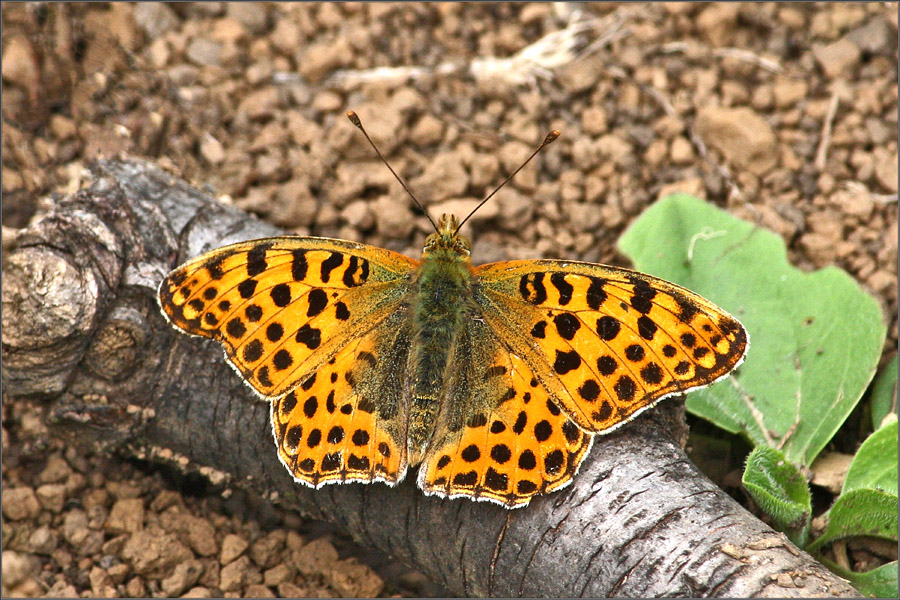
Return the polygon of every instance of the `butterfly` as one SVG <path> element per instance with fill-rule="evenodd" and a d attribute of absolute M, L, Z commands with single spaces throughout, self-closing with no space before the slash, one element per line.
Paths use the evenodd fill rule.
<path fill-rule="evenodd" d="M 210 251 L 176 268 L 161 283 L 157 297 L 164 315 L 178 330 L 222 342 L 226 359 L 257 394 L 271 403 L 270 416 L 278 457 L 297 482 L 315 488 L 332 483 L 381 481 L 393 487 L 418 465 L 417 484 L 428 495 L 495 502 L 509 508 L 523 507 L 534 497 L 569 485 L 598 434 L 611 432 L 667 397 L 711 384 L 736 368 L 745 356 L 749 337 L 739 321 L 707 300 L 683 287 L 625 268 L 564 260 L 518 260 L 474 266 L 457 217 L 445 214 L 425 241 L 421 260 L 366 244 L 317 237 L 276 237 L 238 243 Z"/>

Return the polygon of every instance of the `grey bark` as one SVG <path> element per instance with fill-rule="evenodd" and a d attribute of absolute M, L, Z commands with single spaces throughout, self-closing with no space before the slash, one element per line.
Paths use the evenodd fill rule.
<path fill-rule="evenodd" d="M 424 497 L 410 477 L 396 489 L 381 485 L 334 485 L 315 491 L 296 485 L 278 461 L 270 432 L 267 404 L 259 401 L 227 365 L 217 342 L 180 335 L 164 322 L 155 302 L 156 287 L 164 274 L 183 260 L 225 243 L 277 234 L 278 230 L 217 201 L 144 161 L 103 160 L 94 165 L 95 180 L 89 189 L 56 201 L 55 209 L 20 235 L 16 249 L 5 258 L 3 276 L 3 384 L 8 395 L 45 400 L 53 431 L 74 441 L 136 457 L 164 461 L 261 494 L 307 516 L 336 524 L 360 542 L 405 560 L 454 593 L 471 596 L 670 596 L 717 597 L 856 596 L 857 591 L 746 511 L 699 472 L 668 433 L 651 419 L 642 418 L 613 434 L 598 439 L 571 487 L 533 501 L 527 508 L 511 511 L 492 504 Z"/>

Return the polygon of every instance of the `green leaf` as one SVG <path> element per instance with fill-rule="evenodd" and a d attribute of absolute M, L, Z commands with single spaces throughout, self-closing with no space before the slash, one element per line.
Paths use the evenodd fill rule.
<path fill-rule="evenodd" d="M 871 399 L 873 430 L 880 428 L 886 416 L 891 413 L 897 414 L 898 357 L 896 355 L 882 367 L 873 385 Z"/>
<path fill-rule="evenodd" d="M 898 598 L 898 562 L 894 561 L 866 572 L 855 572 L 844 568 L 832 561 L 822 557 L 821 561 L 829 570 L 846 579 L 859 591 L 868 597 L 885 598 Z"/>
<path fill-rule="evenodd" d="M 715 385 L 688 395 L 687 409 L 729 431 L 746 435 L 754 444 L 781 448 L 790 462 L 808 466 L 836 432 L 860 398 L 874 374 L 887 329 L 878 303 L 845 272 L 832 266 L 807 274 L 788 264 L 784 244 L 779 236 L 736 218 L 706 202 L 682 193 L 665 198 L 651 206 L 619 240 L 619 248 L 633 260 L 636 268 L 687 287 L 710 299 L 738 318 L 748 329 L 751 345 L 747 359 L 738 373 Z"/>
<path fill-rule="evenodd" d="M 869 488 L 891 492 L 896 496 L 898 492 L 898 422 L 894 420 L 873 433 L 863 443 L 854 457 L 848 470 L 843 487 L 842 494 L 856 489 Z"/>
<path fill-rule="evenodd" d="M 745 468 L 742 480 L 744 486 L 763 511 L 772 518 L 776 528 L 787 533 L 790 539 L 799 546 L 805 545 L 809 529 L 811 510 L 811 496 L 805 479 L 801 472 L 785 458 L 784 454 L 773 448 L 759 446 L 750 453 Z"/>
<path fill-rule="evenodd" d="M 883 491 L 864 488 L 843 493 L 827 513 L 828 523 L 822 535 L 811 543 L 806 549 L 811 552 L 826 544 L 838 539 L 861 536 L 871 536 L 896 541 L 898 537 L 898 495 Z"/>

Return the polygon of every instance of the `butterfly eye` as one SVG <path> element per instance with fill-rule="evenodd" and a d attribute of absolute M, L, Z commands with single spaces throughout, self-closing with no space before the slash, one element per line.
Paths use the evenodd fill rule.
<path fill-rule="evenodd" d="M 437 241 L 437 234 L 432 233 L 426 237 L 424 246 L 426 250 L 430 249 L 434 247 Z"/>

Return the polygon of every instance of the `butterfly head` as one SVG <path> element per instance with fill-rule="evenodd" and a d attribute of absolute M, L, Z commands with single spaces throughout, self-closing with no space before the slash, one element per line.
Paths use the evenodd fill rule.
<path fill-rule="evenodd" d="M 470 252 L 470 242 L 464 237 L 458 234 L 459 224 L 459 220 L 455 215 L 443 214 L 439 222 L 438 227 L 436 232 L 429 235 L 426 239 L 424 247 L 424 252 L 426 255 L 436 253 L 450 254 L 462 259 L 468 259 Z"/>

